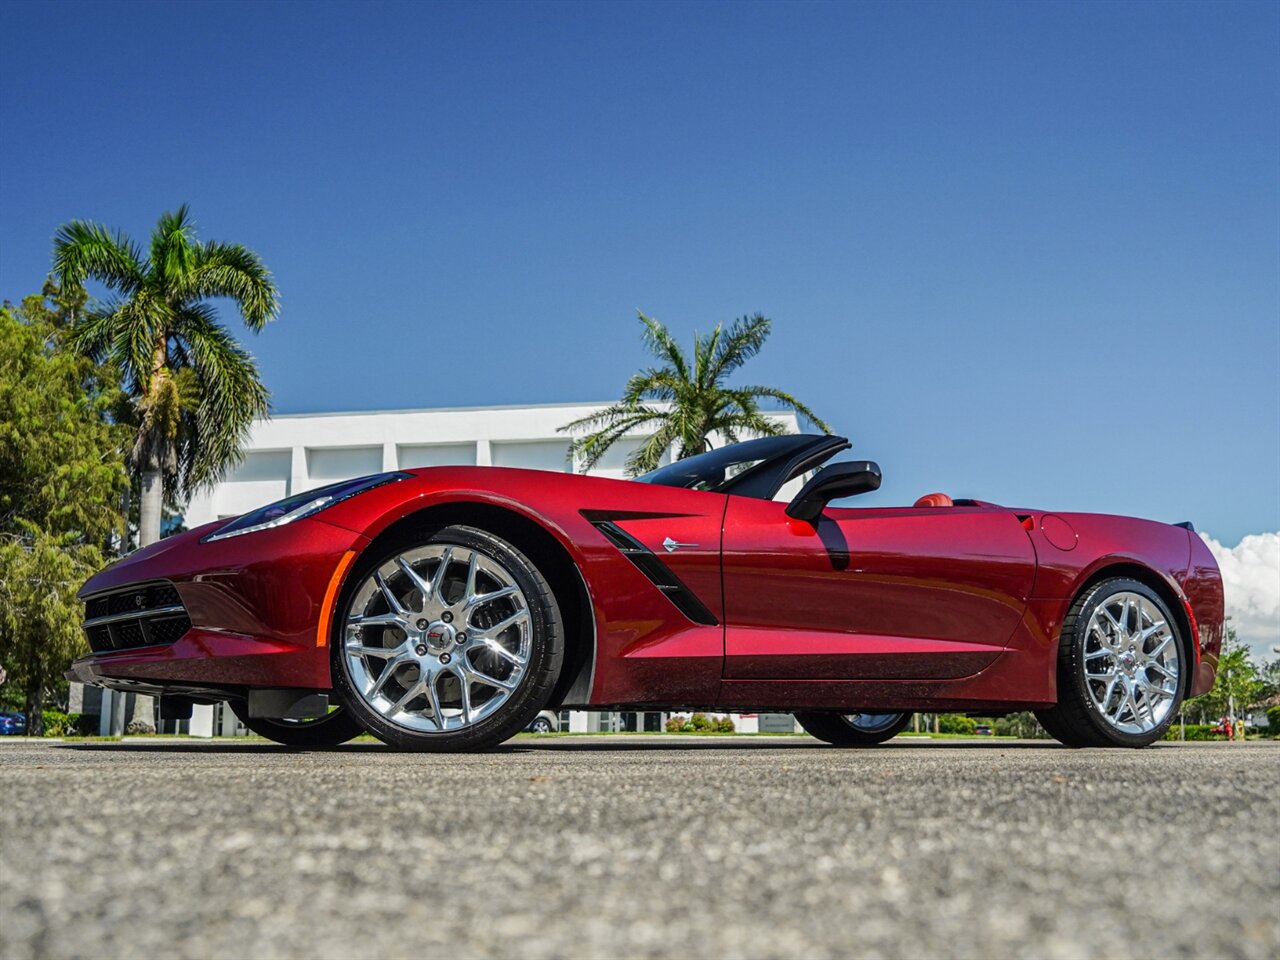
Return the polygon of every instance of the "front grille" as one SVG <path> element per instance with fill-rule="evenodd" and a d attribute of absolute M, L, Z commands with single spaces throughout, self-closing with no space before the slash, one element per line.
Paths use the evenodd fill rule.
<path fill-rule="evenodd" d="M 137 585 L 88 598 L 86 602 L 86 619 L 83 625 L 91 648 L 95 653 L 173 643 L 190 629 L 191 623 L 177 590 L 170 582 L 157 582 Z"/>

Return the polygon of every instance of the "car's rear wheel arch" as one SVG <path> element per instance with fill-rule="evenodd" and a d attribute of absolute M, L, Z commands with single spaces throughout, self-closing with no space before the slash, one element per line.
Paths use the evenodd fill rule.
<path fill-rule="evenodd" d="M 1066 603 L 1068 608 L 1098 584 L 1108 579 L 1125 578 L 1137 581 L 1155 592 L 1165 604 L 1175 621 L 1176 632 L 1189 665 L 1193 665 L 1199 661 L 1198 651 L 1193 649 L 1193 634 L 1186 610 L 1184 599 L 1159 572 L 1141 564 L 1127 561 L 1106 564 L 1090 572 L 1079 582 Z M 1181 679 L 1184 697 L 1188 695 L 1194 675 L 1194 667 L 1183 671 Z M 1054 662 L 1057 662 L 1057 644 L 1061 638 L 1060 630 L 1054 645 Z"/>
<path fill-rule="evenodd" d="M 452 501 L 430 506 L 400 518 L 381 531 L 365 549 L 376 555 L 399 543 L 414 542 L 435 531 L 451 525 L 473 526 L 501 537 L 518 549 L 536 566 L 551 588 L 559 608 L 565 631 L 565 655 L 561 671 L 548 704 L 549 709 L 557 709 L 580 677 L 589 696 L 596 648 L 595 620 L 588 590 L 570 553 L 557 538 L 539 523 L 519 513 L 496 505 L 472 501 Z"/>

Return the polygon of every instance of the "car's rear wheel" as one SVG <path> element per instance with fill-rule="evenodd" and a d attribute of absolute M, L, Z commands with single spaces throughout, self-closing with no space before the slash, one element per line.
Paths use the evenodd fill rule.
<path fill-rule="evenodd" d="M 365 731 L 347 709 L 341 706 L 332 709 L 323 717 L 301 720 L 256 718 L 249 715 L 247 705 L 242 702 L 230 702 L 231 708 L 240 721 L 252 732 L 283 745 L 313 748 L 335 746 L 347 742 Z"/>
<path fill-rule="evenodd" d="M 1127 578 L 1112 578 L 1088 588 L 1073 602 L 1060 633 L 1057 676 L 1058 704 L 1035 714 L 1046 731 L 1063 743 L 1073 747 L 1102 746 L 1144 747 L 1159 739 L 1175 718 L 1184 694 L 1188 652 L 1178 625 L 1164 601 L 1146 584 Z"/>
<path fill-rule="evenodd" d="M 910 713 L 856 713 L 846 714 L 805 712 L 795 714 L 798 722 L 809 734 L 832 745 L 844 747 L 873 746 L 891 739 L 903 730 L 910 721 Z"/>
<path fill-rule="evenodd" d="M 531 733 L 545 734 L 553 732 L 552 723 L 545 717 L 537 716 L 529 726 L 528 729 Z"/>
<path fill-rule="evenodd" d="M 476 750 L 494 746 L 524 729 L 547 703 L 562 663 L 564 643 L 561 615 L 546 579 L 514 545 L 486 531 L 466 526 L 453 526 L 420 535 L 359 562 L 338 607 L 333 646 L 333 677 L 338 694 L 363 726 L 385 742 L 402 748 L 431 751 Z"/>

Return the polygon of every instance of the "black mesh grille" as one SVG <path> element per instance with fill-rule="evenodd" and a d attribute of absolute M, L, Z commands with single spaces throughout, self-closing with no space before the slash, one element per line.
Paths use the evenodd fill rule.
<path fill-rule="evenodd" d="M 191 628 L 191 621 L 185 616 L 152 620 L 148 625 L 152 638 L 153 643 L 169 644 L 177 640 Z"/>
<path fill-rule="evenodd" d="M 86 619 L 91 622 L 99 618 L 109 618 L 106 622 L 86 625 L 86 635 L 92 651 L 99 652 L 173 643 L 192 627 L 176 588 L 167 581 L 138 585 L 90 598 L 86 602 Z"/>

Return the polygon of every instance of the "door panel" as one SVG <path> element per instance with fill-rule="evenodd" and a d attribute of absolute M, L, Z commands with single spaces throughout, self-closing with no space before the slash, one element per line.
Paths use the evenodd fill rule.
<path fill-rule="evenodd" d="M 1014 514 L 985 508 L 900 508 L 828 509 L 815 526 L 786 517 L 785 504 L 731 497 L 726 514 L 723 563 L 726 629 L 726 679 L 942 679 L 969 676 L 992 662 L 1003 650 L 1020 621 L 1034 580 L 1035 553 Z"/>

